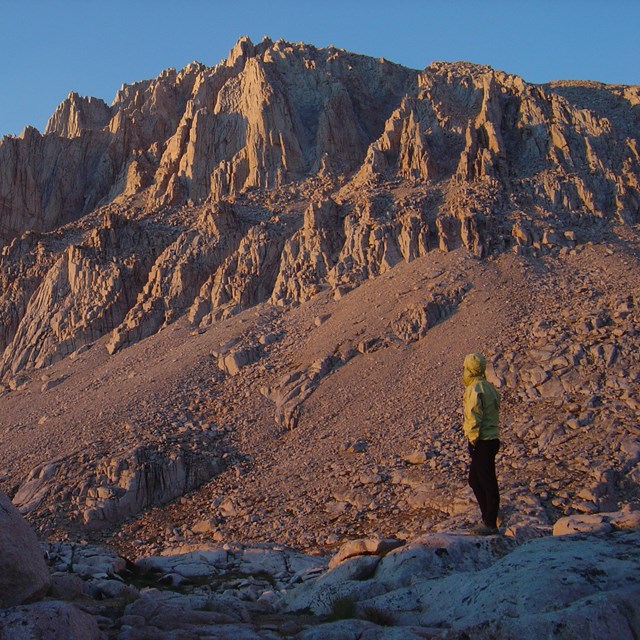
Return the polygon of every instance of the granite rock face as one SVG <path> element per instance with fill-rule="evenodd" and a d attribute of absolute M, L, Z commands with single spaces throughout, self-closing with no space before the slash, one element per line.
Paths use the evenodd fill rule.
<path fill-rule="evenodd" d="M 4 352 L 0 366 L 3 372 L 16 372 L 24 368 L 42 368 L 90 344 L 122 322 L 147 279 L 154 257 L 166 241 L 165 234 L 148 232 L 140 224 L 128 221 L 122 216 L 107 213 L 102 222 L 81 242 L 68 244 L 58 249 L 56 261 L 52 263 L 49 257 L 39 262 L 33 253 L 44 252 L 38 243 L 29 255 L 8 259 L 4 263 L 9 271 L 19 269 L 18 280 L 1 293 L 2 305 L 9 322 L 4 328 L 4 342 L 8 345 Z M 25 306 L 24 294 L 27 287 L 33 292 Z M 10 257 L 18 241 L 14 241 L 7 253 Z M 20 273 L 24 264 L 26 273 Z"/>
<path fill-rule="evenodd" d="M 101 202 L 147 189 L 152 202 L 167 204 L 186 197 L 198 201 L 252 187 L 273 187 L 329 168 L 342 171 L 356 169 L 370 143 L 380 132 L 394 105 L 415 83 L 416 71 L 337 50 L 265 40 L 256 47 L 245 37 L 234 47 L 227 60 L 210 69 L 195 62 L 179 72 L 169 68 L 156 79 L 123 86 L 109 107 L 103 101 L 70 94 L 51 117 L 44 135 L 29 127 L 20 138 L 5 138 L 0 146 L 3 241 L 28 230 L 48 230 L 81 216 Z"/>
<path fill-rule="evenodd" d="M 0 266 L 1 376 L 15 375 L 25 368 L 45 366 L 110 333 L 108 349 L 111 354 L 184 316 L 203 327 L 263 301 L 286 306 L 311 299 L 326 288 L 350 288 L 437 249 L 449 251 L 462 245 L 479 258 L 516 246 L 523 255 L 575 245 L 575 232 L 567 229 L 601 220 L 638 222 L 640 206 L 637 106 L 640 101 L 638 88 L 575 81 L 532 86 L 519 77 L 468 63 L 434 63 L 421 72 L 340 50 L 266 39 L 256 45 L 243 37 L 221 64 L 210 68 L 194 62 L 179 72 L 169 69 L 155 79 L 121 87 L 112 104 L 71 93 L 52 116 L 43 135 L 32 129 L 0 141 L 0 242 L 4 244 Z"/>
<path fill-rule="evenodd" d="M 214 475 L 220 472 L 224 465 L 214 450 L 202 452 L 199 447 L 206 443 L 208 450 L 212 443 L 210 439 L 196 436 L 191 442 L 184 444 L 174 442 L 173 448 L 140 445 L 106 459 L 98 459 L 75 455 L 42 464 L 32 470 L 16 492 L 13 501 L 23 514 L 32 514 L 48 503 L 65 500 L 62 496 L 71 493 L 74 497 L 66 515 L 88 529 L 100 529 L 114 524 L 152 505 L 164 504 L 199 486 Z"/>
<path fill-rule="evenodd" d="M 634 562 L 626 563 L 638 532 L 632 530 L 606 537 L 588 536 L 534 540 L 517 547 L 507 539 L 494 536 L 487 539 L 447 534 L 426 536 L 383 557 L 363 556 L 346 558 L 323 574 L 288 592 L 279 605 L 286 611 L 307 609 L 327 614 L 336 610 L 336 603 L 348 600 L 352 607 L 350 617 L 367 620 L 405 631 L 430 629 L 434 637 L 533 638 L 551 634 L 560 638 L 602 637 L 612 633 L 621 638 L 632 638 L 638 627 L 637 608 L 633 603 L 638 593 L 637 579 L 632 576 Z M 306 637 L 355 637 L 358 633 L 340 635 L 327 624 L 322 635 L 320 627 Z"/>

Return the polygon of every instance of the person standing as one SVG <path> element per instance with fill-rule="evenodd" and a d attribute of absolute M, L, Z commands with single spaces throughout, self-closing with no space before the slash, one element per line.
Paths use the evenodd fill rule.
<path fill-rule="evenodd" d="M 486 359 L 482 354 L 475 353 L 465 356 L 463 368 L 463 383 L 465 387 L 463 402 L 464 415 L 463 430 L 468 442 L 468 447 L 471 459 L 469 470 L 468 482 L 474 493 L 482 514 L 482 522 L 470 530 L 477 535 L 489 535 L 498 534 L 497 521 L 500 499 L 495 466 L 495 459 L 500 447 L 499 432 L 499 419 L 500 395 L 493 385 L 486 380 Z"/>

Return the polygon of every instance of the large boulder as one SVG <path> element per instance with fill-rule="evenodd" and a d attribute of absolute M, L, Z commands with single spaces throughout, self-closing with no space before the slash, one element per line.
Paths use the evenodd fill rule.
<path fill-rule="evenodd" d="M 0 608 L 10 607 L 39 599 L 46 593 L 50 585 L 50 575 L 41 549 L 35 534 L 6 495 L 0 491 Z"/>
<path fill-rule="evenodd" d="M 593 640 L 609 637 L 635 639 L 640 631 L 640 619 L 637 606 L 640 596 L 640 558 L 637 553 L 640 533 L 637 529 L 600 536 L 586 535 L 548 537 L 529 541 L 485 568 L 457 571 L 441 578 L 418 575 L 411 584 L 390 590 L 385 586 L 386 593 L 360 602 L 355 607 L 355 615 L 362 617 L 371 612 L 383 612 L 397 626 L 446 627 L 457 633 L 480 639 L 532 638 L 552 637 L 567 640 Z M 372 580 L 380 582 L 381 566 Z M 411 553 L 410 549 L 397 551 L 396 556 Z"/>
<path fill-rule="evenodd" d="M 608 637 L 632 640 L 640 634 L 640 618 L 637 605 L 640 595 L 640 557 L 637 553 L 640 530 L 629 530 L 595 535 L 549 536 L 519 545 L 501 536 L 482 537 L 445 534 L 429 534 L 389 552 L 386 556 L 362 555 L 347 558 L 321 575 L 291 589 L 284 594 L 279 607 L 282 612 L 308 611 L 342 621 L 300 634 L 300 639 L 368 637 L 372 640 L 419 637 L 442 637 L 435 630 L 448 630 L 446 638 L 472 638 L 482 640 L 530 639 L 552 637 L 564 640 L 594 640 Z M 374 622 L 379 628 L 367 628 L 365 621 Z"/>
<path fill-rule="evenodd" d="M 640 510 L 638 510 L 637 505 L 630 505 L 628 508 L 615 512 L 592 514 L 575 514 L 561 518 L 553 526 L 553 536 L 570 535 L 579 533 L 592 534 L 602 534 L 610 532 L 614 530 L 640 528 Z"/>

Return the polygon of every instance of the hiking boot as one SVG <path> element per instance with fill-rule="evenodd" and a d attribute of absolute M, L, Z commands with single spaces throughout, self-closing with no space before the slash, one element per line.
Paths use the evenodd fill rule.
<path fill-rule="evenodd" d="M 490 527 L 485 524 L 478 524 L 471 528 L 470 532 L 475 535 L 486 536 L 491 535 L 495 535 L 499 534 L 499 529 L 494 527 Z"/>

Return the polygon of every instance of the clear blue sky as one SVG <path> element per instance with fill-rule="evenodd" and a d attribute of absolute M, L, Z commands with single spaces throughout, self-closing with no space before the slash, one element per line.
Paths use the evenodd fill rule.
<path fill-rule="evenodd" d="M 120 85 L 157 76 L 166 67 L 182 68 L 194 59 L 212 66 L 224 59 L 237 39 L 245 34 L 258 43 L 264 35 L 323 47 L 330 44 L 355 52 L 388 59 L 419 70 L 435 60 L 469 60 L 523 76 L 525 80 L 538 83 L 556 79 L 592 79 L 611 83 L 640 84 L 640 0 L 313 0 L 101 0 L 0 0 L 0 63 L 2 68 L 0 102 L 0 134 L 17 134 L 29 123 L 42 131 L 50 115 L 70 91 L 102 98 L 110 105 Z"/>

